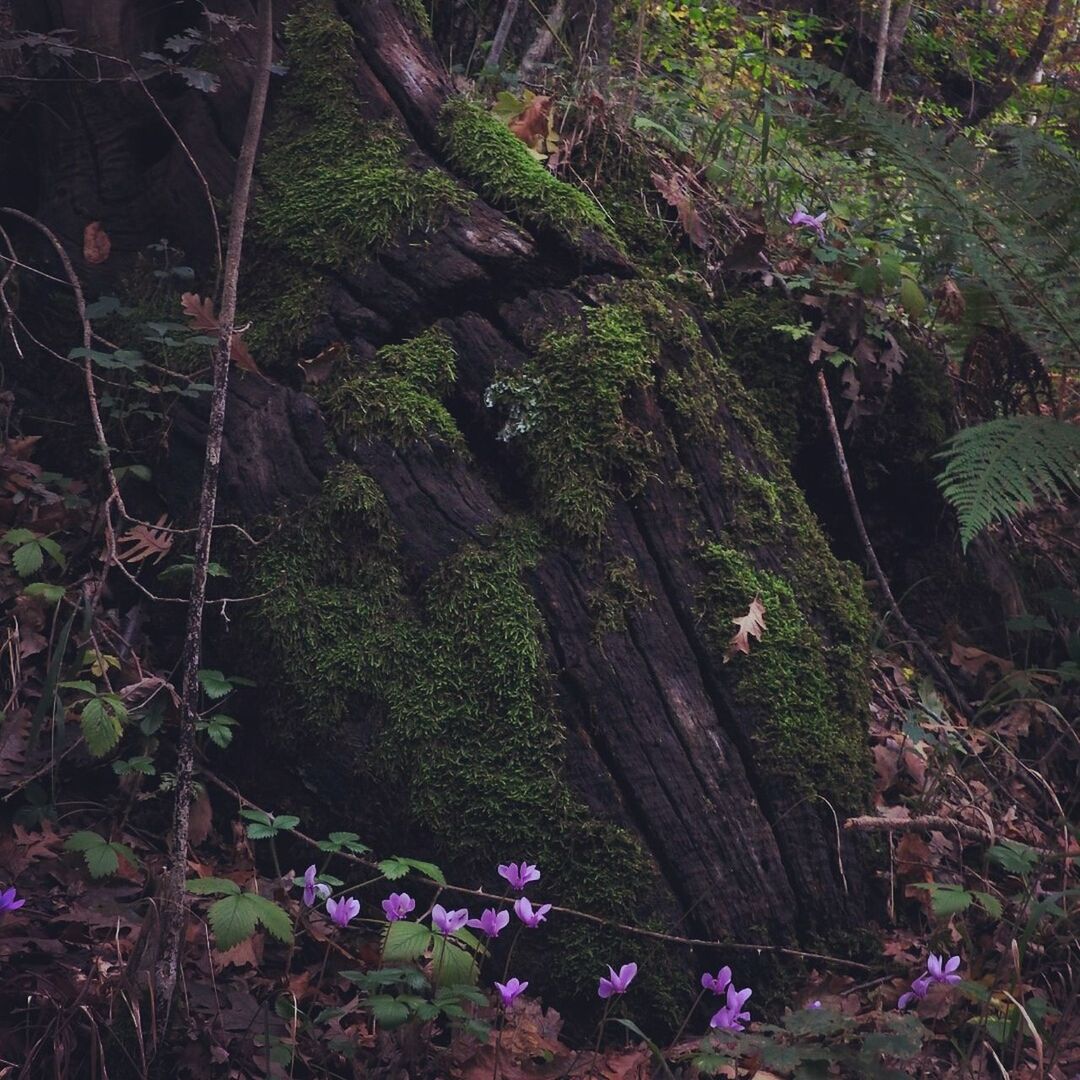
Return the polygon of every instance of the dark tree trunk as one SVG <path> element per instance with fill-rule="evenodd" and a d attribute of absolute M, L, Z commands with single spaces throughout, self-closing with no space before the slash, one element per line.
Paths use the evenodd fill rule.
<path fill-rule="evenodd" d="M 257 203 L 239 320 L 252 319 L 252 349 L 268 377 L 238 375 L 231 390 L 221 485 L 226 512 L 249 522 L 291 507 L 265 550 L 294 552 L 304 520 L 315 522 L 313 559 L 288 582 L 252 558 L 277 591 L 243 627 L 263 663 L 258 674 L 266 712 L 257 737 L 288 749 L 297 791 L 279 790 L 277 807 L 313 798 L 399 832 L 377 838 L 405 854 L 428 852 L 470 874 L 496 861 L 550 852 L 544 878 L 553 895 L 633 919 L 643 912 L 616 908 L 635 895 L 683 933 L 793 943 L 860 920 L 866 909 L 866 869 L 833 815 L 862 804 L 867 770 L 862 751 L 867 617 L 858 582 L 831 556 L 775 448 L 696 320 L 637 269 L 577 202 L 563 219 L 542 206 L 548 179 L 492 176 L 499 162 L 476 162 L 445 124 L 454 87 L 433 46 L 392 0 L 306 4 L 353 29 L 349 80 L 366 122 L 395 123 L 403 141 L 401 183 L 439 171 L 461 182 L 460 196 L 435 218 L 353 249 L 328 235 L 324 253 L 298 255 L 305 237 L 281 237 Z M 7 126 L 7 149 L 23 155 L 38 184 L 13 192 L 78 248 L 85 223 L 100 219 L 115 242 L 112 263 L 85 271 L 92 287 L 114 292 L 146 243 L 167 235 L 205 265 L 212 253 L 200 183 L 136 85 L 34 86 L 31 122 Z M 501 664 L 524 666 L 530 644 L 507 640 L 505 657 L 486 637 L 480 612 L 503 610 L 485 582 L 448 594 L 468 558 L 495 560 L 523 519 L 540 539 L 507 580 L 524 582 L 523 625 L 544 661 L 527 707 L 551 736 L 534 758 L 556 821 L 534 820 L 538 795 L 504 783 L 533 754 L 512 725 Z M 231 43 L 219 92 L 205 96 L 165 77 L 151 86 L 220 197 L 228 191 L 251 81 L 251 31 Z M 457 368 L 448 385 L 420 387 L 447 413 L 439 430 L 402 433 L 331 405 L 345 375 L 358 375 L 361 395 L 408 372 L 380 350 L 436 328 L 452 344 Z M 345 593 L 366 605 L 364 566 L 387 567 L 400 611 L 377 610 L 390 664 L 407 643 L 439 641 L 431 718 L 403 739 L 401 695 L 416 693 L 414 669 L 388 678 L 363 648 L 335 668 L 342 624 L 366 633 L 366 623 L 334 606 Z M 83 43 L 135 58 L 178 30 L 150 0 L 111 0 L 107 5 L 16 0 L 18 27 L 74 27 Z M 286 40 L 279 43 L 290 72 L 278 87 L 257 179 L 275 197 L 275 154 L 288 149 L 287 96 L 309 62 Z M 484 403 L 492 384 L 527 378 L 551 396 L 523 436 L 500 440 L 505 409 Z M 171 439 L 171 501 L 189 488 L 204 446 L 204 423 L 197 410 L 177 415 Z M 612 423 L 611 442 L 590 456 L 544 432 L 554 414 L 581 405 L 584 425 Z M 328 486 L 347 461 L 376 485 L 363 516 L 326 511 Z M 642 334 L 611 350 L 603 335 L 622 320 L 644 327 L 645 368 L 616 386 L 614 417 L 600 376 L 625 364 Z M 725 645 L 757 592 L 766 598 L 765 637 L 726 662 Z M 303 392 L 295 361 L 334 353 L 336 341 L 348 347 L 324 387 Z M 599 527 L 584 530 L 554 510 L 569 476 L 594 484 L 580 511 Z M 295 282 L 316 283 L 289 334 L 277 320 Z M 446 633 L 435 599 L 462 596 L 460 635 Z M 341 701 L 309 718 L 306 704 L 340 676 Z M 486 818 L 468 798 L 472 787 L 504 793 Z M 446 744 L 465 734 L 479 747 L 468 761 L 446 756 Z M 431 812 L 441 805 L 473 823 L 464 837 Z M 400 788 L 378 767 L 393 736 Z M 291 655 L 282 642 L 291 634 L 311 644 L 310 655 Z M 383 536 L 366 534 L 376 501 L 385 515 Z M 619 879 L 634 861 L 651 881 Z M 490 692 L 473 670 L 490 665 Z M 484 145 L 504 146 L 481 122 Z M 303 6 L 279 4 L 274 22 Z M 284 627 L 274 620 L 295 601 Z M 227 9 L 251 18 L 239 0 Z"/>

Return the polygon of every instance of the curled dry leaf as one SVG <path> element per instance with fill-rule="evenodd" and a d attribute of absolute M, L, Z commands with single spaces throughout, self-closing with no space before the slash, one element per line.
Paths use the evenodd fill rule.
<path fill-rule="evenodd" d="M 213 300 L 209 297 L 204 299 L 193 293 L 184 293 L 181 297 L 181 306 L 184 313 L 191 321 L 193 328 L 215 334 L 220 331 L 220 323 L 214 311 Z M 230 358 L 241 370 L 258 374 L 258 369 L 253 358 L 238 333 L 234 332 L 230 340 Z"/>
<path fill-rule="evenodd" d="M 531 148 L 541 153 L 545 151 L 551 123 L 550 118 L 552 100 L 549 96 L 537 95 L 529 101 L 522 112 L 508 124 L 509 131 Z"/>
<path fill-rule="evenodd" d="M 948 322 L 956 323 L 962 320 L 966 311 L 966 301 L 961 291 L 951 278 L 945 278 L 935 292 L 935 298 L 938 302 L 938 316 Z"/>
<path fill-rule="evenodd" d="M 724 656 L 725 663 L 731 660 L 735 655 L 740 653 L 749 655 L 750 651 L 750 636 L 760 641 L 766 628 L 765 617 L 765 609 L 760 597 L 756 596 L 751 602 L 747 614 L 732 620 L 737 628 L 736 632 L 730 640 Z"/>
<path fill-rule="evenodd" d="M 685 178 L 675 174 L 665 176 L 659 173 L 653 173 L 651 177 L 654 187 L 677 212 L 683 230 L 694 245 L 700 248 L 708 247 L 709 235 L 695 206 Z"/>
<path fill-rule="evenodd" d="M 83 246 L 83 254 L 85 262 L 90 265 L 99 265 L 108 259 L 111 252 L 111 241 L 100 221 L 95 221 L 88 224 L 84 229 Z"/>

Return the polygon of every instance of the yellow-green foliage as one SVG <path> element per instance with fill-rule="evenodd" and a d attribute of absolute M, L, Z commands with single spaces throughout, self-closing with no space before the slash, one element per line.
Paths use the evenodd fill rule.
<path fill-rule="evenodd" d="M 329 386 L 321 396 L 325 411 L 333 428 L 338 434 L 353 440 L 382 436 L 400 447 L 434 436 L 453 446 L 462 446 L 459 430 L 439 398 L 455 383 L 456 354 L 448 333 L 438 328 L 432 328 L 420 335 L 399 345 L 385 346 L 377 352 L 373 365 L 339 379 Z"/>
<path fill-rule="evenodd" d="M 611 303 L 583 311 L 579 324 L 569 329 L 552 331 L 543 338 L 534 356 L 514 376 L 494 382 L 488 393 L 489 402 L 498 402 L 509 408 L 510 419 L 502 436 L 522 444 L 539 513 L 543 520 L 578 538 L 597 540 L 617 494 L 640 486 L 655 448 L 646 433 L 627 420 L 623 403 L 632 389 L 648 384 L 658 344 L 646 325 L 646 316 L 633 294 L 626 303 Z"/>
<path fill-rule="evenodd" d="M 557 179 L 530 152 L 526 145 L 478 103 L 458 96 L 443 107 L 440 126 L 448 161 L 461 176 L 493 204 L 512 213 L 525 223 L 552 228 L 576 238 L 589 228 L 608 231 L 607 220 L 598 206 L 582 191 Z"/>
<path fill-rule="evenodd" d="M 344 268 L 401 233 L 438 226 L 449 207 L 465 205 L 468 196 L 445 172 L 408 161 L 406 137 L 392 124 L 365 121 L 350 74 L 355 68 L 352 31 L 327 0 L 308 0 L 283 24 L 289 69 L 275 102 L 258 165 L 259 192 L 253 208 L 252 228 L 258 271 L 250 286 L 249 314 L 255 317 L 250 339 L 257 353 L 274 355 L 293 346 L 316 312 L 321 293 L 317 270 Z"/>
<path fill-rule="evenodd" d="M 539 535 L 524 522 L 505 524 L 484 541 L 468 545 L 439 565 L 419 590 L 406 586 L 385 501 L 375 482 L 355 466 L 344 464 L 327 478 L 318 503 L 296 516 L 258 551 L 252 570 L 253 585 L 272 592 L 248 621 L 256 656 L 272 674 L 276 694 L 269 706 L 278 741 L 310 759 L 313 745 L 336 757 L 346 775 L 368 777 L 362 802 L 374 823 L 391 818 L 413 845 L 422 843 L 465 875 L 490 874 L 497 862 L 527 857 L 543 866 L 546 897 L 611 915 L 647 909 L 657 889 L 657 874 L 637 843 L 623 830 L 597 820 L 569 791 L 562 776 L 564 731 L 553 709 L 540 633 L 541 618 L 523 576 L 539 555 Z M 548 939 L 544 954 L 550 981 L 566 991 L 592 992 L 617 939 L 592 927 L 584 937 L 570 927 L 564 931 L 573 948 Z M 375 740 L 368 753 L 349 761 L 347 731 L 377 717 Z M 654 992 L 659 993 L 667 963 L 658 951 Z M 385 842 L 406 843 L 400 834 Z"/>

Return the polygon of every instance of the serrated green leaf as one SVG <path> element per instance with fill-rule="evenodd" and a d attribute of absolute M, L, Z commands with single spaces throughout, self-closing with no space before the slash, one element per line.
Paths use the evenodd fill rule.
<path fill-rule="evenodd" d="M 58 543 L 50 537 L 41 537 L 37 542 L 41 547 L 61 569 L 66 568 L 66 559 Z"/>
<path fill-rule="evenodd" d="M 40 541 L 35 540 L 26 543 L 14 549 L 12 553 L 12 563 L 18 575 L 25 578 L 33 575 L 40 569 L 43 563 L 43 553 Z"/>
<path fill-rule="evenodd" d="M 97 686 L 92 682 L 88 680 L 72 680 L 59 682 L 57 687 L 77 690 L 85 693 L 97 695 Z"/>
<path fill-rule="evenodd" d="M 389 880 L 394 881 L 403 877 L 411 871 L 415 871 L 445 886 L 446 882 L 444 874 L 438 866 L 432 863 L 400 856 L 394 856 L 383 860 L 377 864 L 380 871 Z"/>
<path fill-rule="evenodd" d="M 201 669 L 197 675 L 199 682 L 207 696 L 214 700 L 222 698 L 234 689 L 234 683 L 224 675 L 221 671 L 215 670 Z"/>
<path fill-rule="evenodd" d="M 91 848 L 103 845 L 107 845 L 108 841 L 99 834 L 86 830 L 82 830 L 73 834 L 64 841 L 64 850 L 79 852 L 83 852 Z"/>
<path fill-rule="evenodd" d="M 478 977 L 478 967 L 474 954 L 459 944 L 453 936 L 448 937 L 440 934 L 435 936 L 432 952 L 432 980 L 436 986 L 452 986 L 460 984 L 475 984 Z"/>
<path fill-rule="evenodd" d="M 996 897 L 991 894 L 981 891 L 973 891 L 972 895 L 987 914 L 992 918 L 1000 918 L 1003 912 L 1003 906 L 1001 901 Z"/>
<path fill-rule="evenodd" d="M 222 951 L 227 951 L 253 935 L 258 924 L 257 909 L 250 903 L 250 893 L 237 893 L 217 901 L 208 909 L 208 918 L 213 931 L 217 948 Z"/>
<path fill-rule="evenodd" d="M 377 995 L 368 999 L 367 1004 L 376 1022 L 388 1029 L 399 1027 L 409 1019 L 409 1012 L 406 1006 L 393 997 L 385 995 Z"/>
<path fill-rule="evenodd" d="M 244 893 L 255 912 L 257 918 L 271 936 L 284 943 L 290 943 L 293 937 L 291 921 L 288 915 L 280 905 L 256 893 Z"/>
<path fill-rule="evenodd" d="M 93 879 L 113 875 L 119 868 L 119 855 L 112 844 L 106 843 L 99 846 L 87 849 L 83 854 L 88 869 Z"/>
<path fill-rule="evenodd" d="M 96 757 L 101 757 L 108 753 L 118 745 L 122 734 L 121 723 L 112 706 L 101 698 L 91 698 L 84 706 L 80 714 L 80 722 L 82 733 L 91 754 Z"/>
<path fill-rule="evenodd" d="M 429 928 L 419 923 L 403 920 L 396 920 L 389 924 L 383 940 L 382 965 L 410 963 L 414 962 L 426 953 L 432 943 L 432 934 Z"/>
<path fill-rule="evenodd" d="M 221 893 L 228 895 L 236 895 L 240 893 L 240 887 L 232 880 L 214 877 L 190 879 L 185 882 L 185 890 L 194 895 L 210 895 Z"/>
<path fill-rule="evenodd" d="M 274 825 L 277 830 L 286 830 L 295 829 L 300 823 L 300 819 L 292 815 L 279 815 L 274 818 Z"/>
<path fill-rule="evenodd" d="M 987 852 L 988 858 L 1008 872 L 1024 877 L 1030 874 L 1038 864 L 1041 857 L 1036 849 L 1023 843 L 1006 839 L 991 847 Z"/>
<path fill-rule="evenodd" d="M 930 892 L 932 913 L 937 917 L 946 917 L 964 912 L 973 903 L 974 897 L 972 893 L 956 885 L 936 883 L 915 883 L 914 887 L 924 889 Z"/>

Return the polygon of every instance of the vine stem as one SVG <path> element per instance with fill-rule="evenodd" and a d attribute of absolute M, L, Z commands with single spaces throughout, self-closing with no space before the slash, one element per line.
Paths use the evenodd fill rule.
<path fill-rule="evenodd" d="M 273 18 L 271 0 L 260 0 L 258 58 L 244 136 L 237 163 L 228 234 L 218 343 L 213 362 L 213 386 L 198 515 L 198 529 L 182 659 L 181 715 L 177 744 L 176 786 L 171 847 L 162 894 L 162 943 L 154 974 L 159 1036 L 166 1033 L 178 975 L 186 912 L 184 888 L 194 776 L 195 742 L 204 609 L 218 487 L 229 377 L 230 349 L 235 321 L 243 240 L 250 201 L 254 167 L 268 96 L 273 45 Z"/>
<path fill-rule="evenodd" d="M 869 565 L 889 609 L 906 637 L 910 640 L 962 715 L 969 720 L 972 716 L 970 708 L 940 661 L 919 633 L 908 621 L 900 609 L 869 537 L 854 489 L 823 368 L 819 362 L 816 374 L 817 382 L 844 488 L 853 520 Z M 811 359 L 818 359 L 812 350 Z"/>

